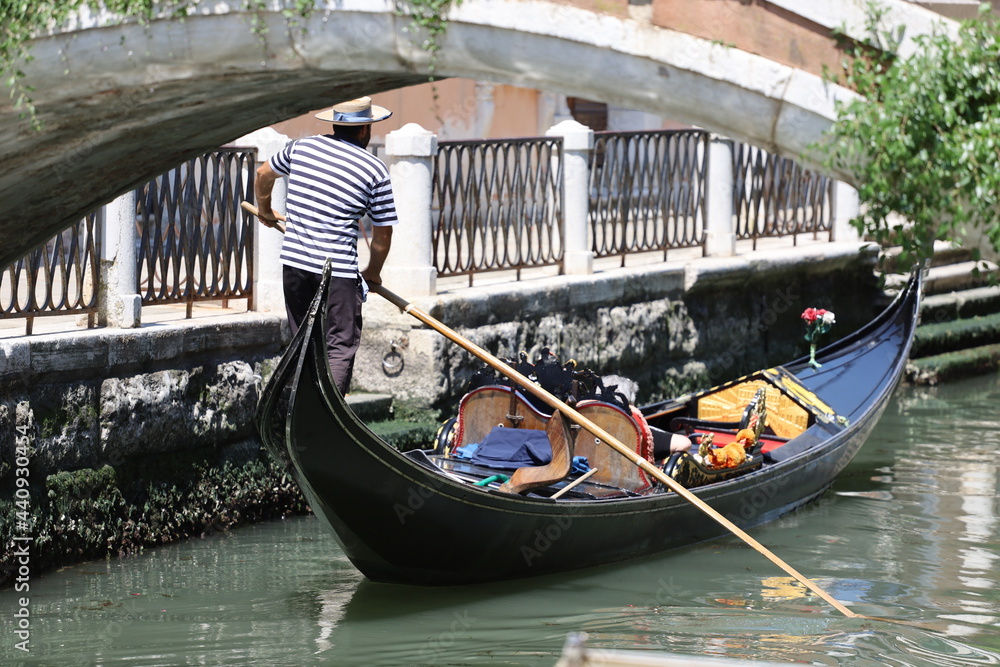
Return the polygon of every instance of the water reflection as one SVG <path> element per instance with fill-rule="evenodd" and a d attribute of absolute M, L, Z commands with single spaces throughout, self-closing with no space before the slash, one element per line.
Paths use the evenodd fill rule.
<path fill-rule="evenodd" d="M 922 607 L 935 612 L 939 620 L 950 621 L 941 630 L 949 636 L 964 637 L 995 635 L 1000 618 L 996 561 L 998 554 L 997 494 L 1000 489 L 1000 416 L 996 408 L 1000 394 L 1000 383 L 996 375 L 934 388 L 905 388 L 898 393 L 892 410 L 884 416 L 876 431 L 888 444 L 871 439 L 856 462 L 860 468 L 885 448 L 893 454 L 891 467 L 881 469 L 885 474 L 871 477 L 893 498 L 887 510 L 895 519 L 895 526 L 884 533 L 885 553 L 878 558 L 900 565 L 900 580 L 913 581 L 924 594 L 916 596 Z M 986 645 L 996 648 L 1000 643 L 987 636 Z"/>
<path fill-rule="evenodd" d="M 894 619 L 899 623 L 844 618 L 756 553 L 734 540 L 722 540 L 630 563 L 550 577 L 476 587 L 431 589 L 374 584 L 362 578 L 315 519 L 281 521 L 154 550 L 138 558 L 85 564 L 31 581 L 32 652 L 23 656 L 8 637 L 0 651 L 2 662 L 164 665 L 190 664 L 345 665 L 554 665 L 568 633 L 585 630 L 593 647 L 831 665 L 1000 664 L 997 501 L 1000 440 L 1000 382 L 995 376 L 933 389 L 901 389 L 857 459 L 819 502 L 754 532 L 755 537 L 857 612 Z M 14 591 L 0 591 L 4 612 L 15 605 Z"/>

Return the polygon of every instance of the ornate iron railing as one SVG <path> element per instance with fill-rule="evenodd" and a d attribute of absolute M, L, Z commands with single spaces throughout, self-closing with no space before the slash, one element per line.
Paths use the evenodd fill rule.
<path fill-rule="evenodd" d="M 440 277 L 468 275 L 470 286 L 475 273 L 514 269 L 519 279 L 521 268 L 561 265 L 564 249 L 562 230 L 561 140 L 556 137 L 505 140 L 441 142 L 434 166 L 432 215 L 434 264 Z"/>
<path fill-rule="evenodd" d="M 25 333 L 31 335 L 35 317 L 76 314 L 88 316 L 88 326 L 94 326 L 98 307 L 98 288 L 100 269 L 100 227 L 98 223 L 98 212 L 93 212 L 81 221 L 56 235 L 43 246 L 32 251 L 0 272 L 0 318 L 26 318 Z"/>
<path fill-rule="evenodd" d="M 623 265 L 627 254 L 654 251 L 666 252 L 671 249 L 703 246 L 705 236 L 706 160 L 709 133 L 695 130 L 674 131 L 618 132 L 595 132 L 595 147 L 591 154 L 591 175 L 589 215 L 592 249 L 596 258 L 620 256 Z"/>
<path fill-rule="evenodd" d="M 794 161 L 746 144 L 738 143 L 734 145 L 734 182 L 733 201 L 736 218 L 735 228 L 738 239 L 753 239 L 754 249 L 758 238 L 792 236 L 795 241 L 799 234 L 812 233 L 815 239 L 820 232 L 831 232 L 833 220 L 833 180 L 803 167 Z"/>
<path fill-rule="evenodd" d="M 137 223 L 139 227 L 139 252 L 137 258 L 137 290 L 144 304 L 187 303 L 187 317 L 191 317 L 193 302 L 208 300 L 248 299 L 248 309 L 252 308 L 254 220 L 239 207 L 242 200 L 253 200 L 256 149 L 229 148 L 215 151 L 191 160 L 151 181 L 137 190 Z"/>
<path fill-rule="evenodd" d="M 442 142 L 433 168 L 433 260 L 440 277 L 468 275 L 470 285 L 476 273 L 520 269 L 561 265 L 564 255 L 561 139 L 553 138 Z M 256 151 L 227 147 L 195 159 L 137 189 L 137 287 L 144 304 L 187 303 L 188 317 L 195 301 L 246 298 L 252 309 L 254 221 L 238 207 L 241 200 L 252 198 Z M 628 254 L 704 245 L 708 134 L 700 130 L 597 133 L 591 160 L 589 237 L 595 257 L 624 256 Z M 0 272 L 0 318 L 25 318 L 27 333 L 31 333 L 33 317 L 85 313 L 91 326 L 98 307 L 100 235 L 96 212 Z M 762 237 L 831 232 L 833 217 L 833 181 L 788 160 L 738 142 L 734 147 L 734 206 L 737 238 L 755 240 Z"/>

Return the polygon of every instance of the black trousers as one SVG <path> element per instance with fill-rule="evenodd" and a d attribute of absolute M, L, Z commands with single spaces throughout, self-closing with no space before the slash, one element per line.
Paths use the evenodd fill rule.
<path fill-rule="evenodd" d="M 326 307 L 326 338 L 329 364 L 332 377 L 342 395 L 348 392 L 352 375 L 355 355 L 360 345 L 362 325 L 362 295 L 360 278 L 351 279 L 331 277 Z M 320 285 L 322 275 L 283 265 L 283 289 L 288 320 L 293 337 L 302 325 L 312 301 Z"/>

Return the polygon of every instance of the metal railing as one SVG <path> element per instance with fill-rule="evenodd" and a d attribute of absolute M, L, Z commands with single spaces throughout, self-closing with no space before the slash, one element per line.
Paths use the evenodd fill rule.
<path fill-rule="evenodd" d="M 661 250 L 665 256 L 670 249 L 704 246 L 705 232 L 706 161 L 709 133 L 695 130 L 620 132 L 595 132 L 595 147 L 591 154 L 591 178 L 589 211 L 591 243 L 595 258 L 621 256 L 622 267 L 627 254 Z"/>
<path fill-rule="evenodd" d="M 562 262 L 564 243 L 562 228 L 561 140 L 556 137 L 505 140 L 441 142 L 434 164 L 432 193 L 433 261 L 440 277 L 468 275 L 470 286 L 476 273 L 514 269 L 519 279 L 522 268 L 558 265 Z"/>
<path fill-rule="evenodd" d="M 822 232 L 831 232 L 834 218 L 833 195 L 834 180 L 803 167 L 794 161 L 746 144 L 734 144 L 733 158 L 734 181 L 733 202 L 736 219 L 737 239 L 753 239 L 754 249 L 758 238 L 792 236 L 794 242 L 799 234 L 811 233 L 815 239 Z"/>
<path fill-rule="evenodd" d="M 88 316 L 88 326 L 94 326 L 98 307 L 98 288 L 100 273 L 100 236 L 97 212 L 93 212 L 81 221 L 56 235 L 43 246 L 34 250 L 5 268 L 0 274 L 0 319 L 25 318 L 25 333 L 31 335 L 35 317 L 75 314 Z"/>
<path fill-rule="evenodd" d="M 217 150 L 192 160 L 150 181 L 136 191 L 139 246 L 137 261 L 137 289 L 144 305 L 175 303 L 186 303 L 189 318 L 195 301 L 213 300 L 248 299 L 248 309 L 252 309 L 254 220 L 240 208 L 240 201 L 253 199 L 256 149 L 231 148 Z"/>
<path fill-rule="evenodd" d="M 432 225 L 433 261 L 439 276 L 467 276 L 470 286 L 476 274 L 513 269 L 519 279 L 524 268 L 562 266 L 565 249 L 563 223 L 562 140 L 556 137 L 440 143 L 432 178 Z M 185 302 L 189 318 L 194 301 L 246 298 L 252 310 L 254 221 L 238 207 L 241 200 L 252 199 L 256 154 L 255 149 L 226 148 L 195 158 L 136 190 L 137 287 L 144 305 Z M 647 252 L 704 246 L 706 235 L 707 162 L 709 133 L 697 130 L 596 133 L 591 156 L 589 194 L 589 242 L 596 258 L 621 256 Z M 784 236 L 833 232 L 833 181 L 788 160 L 744 144 L 733 143 L 734 230 L 739 240 Z M 30 335 L 34 317 L 84 313 L 92 326 L 98 310 L 100 227 L 97 211 L 0 272 L 0 318 L 24 318 Z"/>

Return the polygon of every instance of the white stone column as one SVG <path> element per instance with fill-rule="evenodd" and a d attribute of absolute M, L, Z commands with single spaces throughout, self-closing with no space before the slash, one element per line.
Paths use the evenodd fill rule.
<path fill-rule="evenodd" d="M 850 221 L 860 213 L 860 202 L 857 190 L 844 182 L 838 181 L 834 183 L 832 200 L 833 210 L 833 215 L 831 240 L 837 242 L 860 243 L 861 237 L 856 228 L 851 225 Z"/>
<path fill-rule="evenodd" d="M 475 84 L 475 95 L 476 103 L 474 111 L 474 137 L 485 137 L 490 136 L 495 114 L 495 101 L 494 96 L 495 88 L 494 84 L 478 80 Z"/>
<path fill-rule="evenodd" d="M 564 232 L 564 272 L 568 275 L 592 275 L 594 255 L 590 247 L 588 231 L 589 225 L 590 154 L 594 145 L 594 131 L 574 120 L 564 120 L 546 131 L 546 136 L 560 136 L 563 140 L 563 158 L 562 173 Z"/>
<path fill-rule="evenodd" d="M 706 211 L 706 231 L 705 254 L 711 257 L 729 257 L 735 255 L 736 245 L 735 221 L 733 199 L 735 185 L 734 180 L 733 158 L 734 144 L 731 139 L 714 134 L 710 137 Z"/>
<path fill-rule="evenodd" d="M 141 325 L 141 297 L 137 292 L 137 255 L 136 202 L 134 190 L 130 190 L 103 207 L 100 214 L 100 220 L 102 239 L 100 265 L 101 276 L 98 303 L 98 321 L 101 326 L 124 328 L 135 328 Z"/>
<path fill-rule="evenodd" d="M 386 136 L 385 150 L 389 160 L 390 175 L 399 222 L 393 229 L 392 246 L 382 272 L 383 282 L 388 289 L 411 296 L 432 296 L 436 294 L 437 270 L 433 263 L 432 194 L 433 162 L 438 150 L 437 135 L 415 123 L 410 123 Z"/>
<path fill-rule="evenodd" d="M 282 266 L 279 260 L 283 234 L 275 229 L 264 226 L 254 219 L 255 244 L 253 249 L 254 267 L 253 292 L 254 310 L 261 312 L 272 312 L 281 314 L 285 312 L 282 282 Z M 233 146 L 246 147 L 256 147 L 257 153 L 255 168 L 285 147 L 290 139 L 270 128 L 263 128 L 243 137 L 232 143 Z M 287 182 L 285 178 L 279 178 L 274 185 L 271 202 L 273 211 L 284 213 L 287 190 Z"/>

